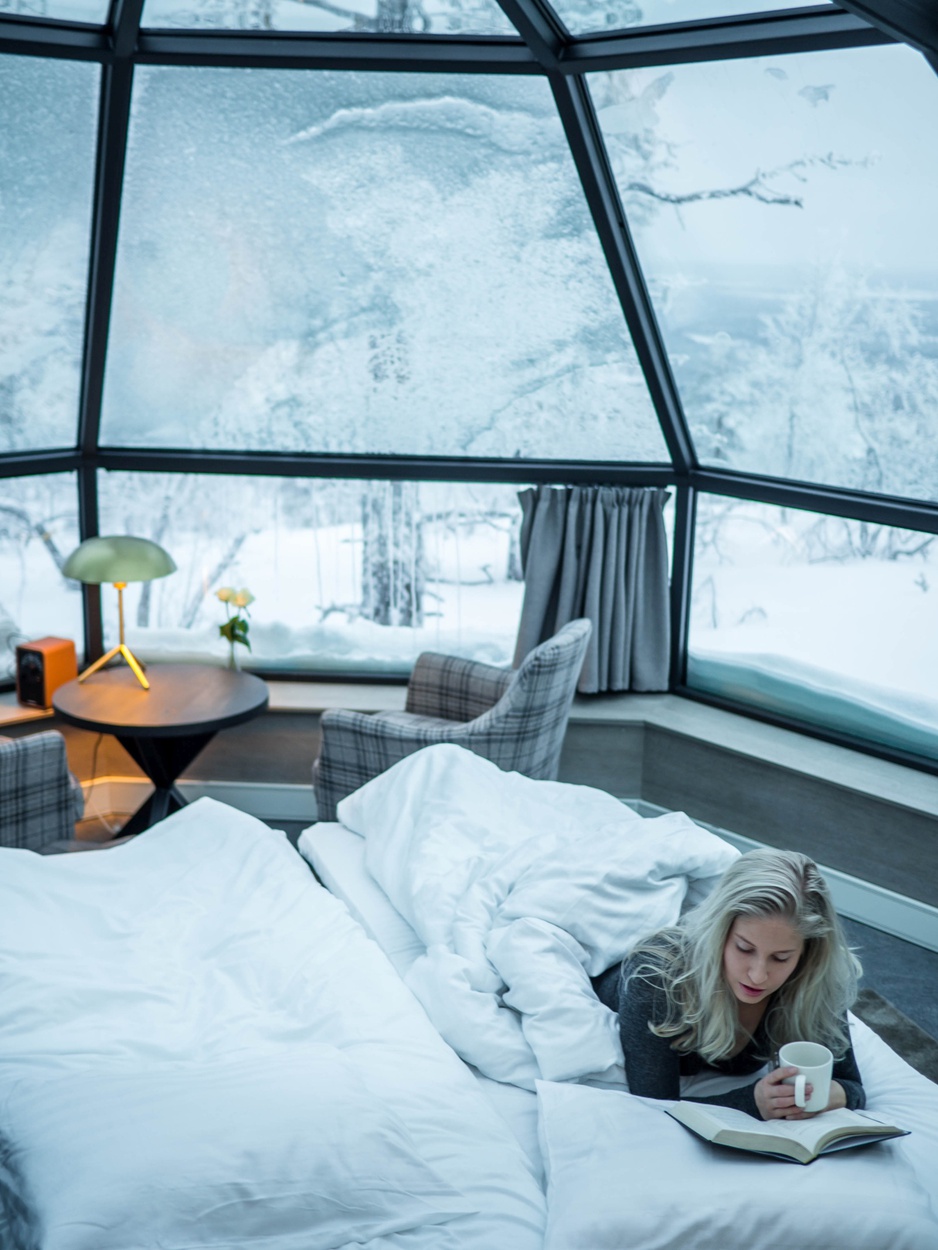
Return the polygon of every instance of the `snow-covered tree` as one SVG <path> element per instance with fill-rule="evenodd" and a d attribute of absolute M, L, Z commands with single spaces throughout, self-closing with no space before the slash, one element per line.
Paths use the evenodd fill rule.
<path fill-rule="evenodd" d="M 875 285 L 869 276 L 846 271 L 842 266 L 832 262 L 815 270 L 812 283 L 786 297 L 779 312 L 760 317 L 756 335 L 736 338 L 724 333 L 705 338 L 707 364 L 699 377 L 692 416 L 702 458 L 798 480 L 827 482 L 869 492 L 938 498 L 938 452 L 933 449 L 934 414 L 938 409 L 938 341 L 927 333 L 921 308 L 907 291 Z"/>

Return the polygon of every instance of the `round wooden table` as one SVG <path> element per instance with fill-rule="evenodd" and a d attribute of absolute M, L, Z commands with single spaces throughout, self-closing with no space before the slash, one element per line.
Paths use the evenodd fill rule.
<path fill-rule="evenodd" d="M 269 693 L 266 684 L 258 677 L 235 670 L 210 665 L 161 663 L 147 666 L 148 690 L 143 688 L 129 668 L 122 666 L 95 673 L 82 683 L 75 679 L 59 687 L 53 694 L 53 709 L 66 722 L 89 731 L 113 734 L 154 784 L 154 792 L 130 818 L 121 833 L 138 833 L 186 804 L 175 781 L 219 730 L 247 721 L 267 708 Z"/>

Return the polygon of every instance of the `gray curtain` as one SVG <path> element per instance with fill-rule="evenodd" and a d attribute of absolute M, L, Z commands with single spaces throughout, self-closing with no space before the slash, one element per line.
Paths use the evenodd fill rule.
<path fill-rule="evenodd" d="M 577 689 L 584 694 L 611 691 L 662 691 L 668 688 L 670 637 L 667 543 L 662 512 L 669 493 L 661 489 L 602 486 L 540 487 L 519 492 L 523 515 L 520 540 L 525 589 L 514 664 L 569 621 L 584 616 L 592 621 L 593 632 Z"/>

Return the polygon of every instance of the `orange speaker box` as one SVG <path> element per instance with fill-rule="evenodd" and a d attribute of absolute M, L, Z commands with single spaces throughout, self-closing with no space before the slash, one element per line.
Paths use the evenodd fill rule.
<path fill-rule="evenodd" d="M 52 707 L 52 695 L 58 687 L 77 677 L 77 663 L 75 645 L 72 640 L 50 636 L 16 646 L 16 681 L 17 697 L 20 703 L 45 708 Z"/>

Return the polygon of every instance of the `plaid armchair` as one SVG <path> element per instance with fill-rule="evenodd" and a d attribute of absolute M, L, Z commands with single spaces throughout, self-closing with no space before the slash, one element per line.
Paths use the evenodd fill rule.
<path fill-rule="evenodd" d="M 419 655 L 408 685 L 405 711 L 368 714 L 345 710 L 326 710 L 321 720 L 321 751 L 312 769 L 319 821 L 335 820 L 338 801 L 408 755 L 430 744 L 452 743 L 466 747 L 508 771 L 516 771 L 533 778 L 555 779 L 569 714 L 592 628 L 589 620 L 583 619 L 568 623 L 557 634 L 532 650 L 515 671 L 430 652 Z"/>
<path fill-rule="evenodd" d="M 38 851 L 54 843 L 73 840 L 76 821 L 83 815 L 84 803 L 81 785 L 68 770 L 64 739 L 59 732 L 52 730 L 17 738 L 0 738 L 0 846 Z"/>

